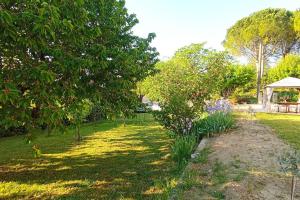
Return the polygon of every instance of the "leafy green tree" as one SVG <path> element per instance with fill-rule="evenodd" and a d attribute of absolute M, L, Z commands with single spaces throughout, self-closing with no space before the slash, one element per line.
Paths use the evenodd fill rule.
<path fill-rule="evenodd" d="M 67 110 L 87 98 L 94 102 L 99 102 L 106 106 L 106 110 L 114 113 L 129 112 L 136 98 L 134 90 L 137 82 L 143 79 L 153 72 L 154 65 L 157 60 L 157 51 L 149 45 L 155 35 L 150 33 L 148 38 L 141 38 L 134 35 L 131 30 L 138 22 L 135 16 L 127 13 L 124 0 L 97 0 L 85 1 L 81 0 L 51 1 L 1 1 L 0 6 L 0 114 L 1 119 L 0 126 L 5 128 L 23 126 L 30 127 L 45 124 L 49 127 L 60 126 L 63 120 L 68 114 Z"/>
<path fill-rule="evenodd" d="M 221 93 L 221 97 L 222 96 L 226 98 L 232 97 L 232 95 L 237 95 L 236 91 L 237 92 L 241 95 L 245 94 L 254 89 L 255 89 L 256 77 L 256 72 L 254 67 L 249 65 L 248 66 L 238 65 L 233 64 L 229 66 L 225 74 L 224 75 L 224 81 L 222 85 Z"/>
<path fill-rule="evenodd" d="M 254 60 L 257 65 L 257 95 L 259 95 L 261 80 L 264 74 L 264 66 L 271 58 L 284 56 L 291 52 L 299 50 L 299 42 L 296 36 L 296 33 L 294 29 L 294 16 L 293 12 L 283 9 L 275 9 L 269 8 L 254 13 L 249 16 L 242 19 L 237 22 L 232 27 L 228 29 L 224 45 L 232 54 L 239 56 L 245 56 L 249 58 L 249 60 Z"/>
<path fill-rule="evenodd" d="M 287 77 L 291 77 L 300 78 L 300 55 L 290 54 L 280 60 L 279 61 L 277 65 L 269 70 L 267 75 L 266 82 L 269 83 L 275 82 Z"/>
<path fill-rule="evenodd" d="M 150 99 L 154 101 L 159 101 L 162 111 L 156 113 L 155 117 L 167 128 L 173 131 L 178 134 L 188 134 L 189 128 L 191 121 L 195 116 L 196 111 L 201 108 L 201 104 L 203 100 L 203 96 L 198 96 L 200 89 L 199 81 L 199 77 L 197 69 L 192 67 L 188 65 L 186 61 L 180 60 L 175 61 L 171 60 L 170 61 L 164 62 L 157 64 L 157 68 L 160 72 L 153 76 L 147 78 L 142 84 L 143 89 L 143 93 Z"/>
<path fill-rule="evenodd" d="M 221 80 L 223 76 L 223 72 L 226 68 L 229 61 L 229 57 L 226 53 L 205 49 L 202 44 L 193 44 L 177 51 L 173 58 L 165 62 L 159 62 L 156 66 L 158 73 L 145 79 L 145 81 L 141 83 L 142 93 L 144 94 L 153 101 L 159 101 L 162 111 L 156 113 L 155 116 L 165 127 L 173 131 L 177 134 L 189 134 L 192 121 L 196 118 L 198 113 L 203 109 L 204 101 L 211 98 L 215 94 L 219 92 Z"/>

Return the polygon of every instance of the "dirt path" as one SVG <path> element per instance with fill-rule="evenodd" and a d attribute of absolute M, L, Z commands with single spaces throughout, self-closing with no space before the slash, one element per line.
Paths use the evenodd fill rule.
<path fill-rule="evenodd" d="M 283 153 L 292 149 L 275 135 L 271 128 L 264 126 L 253 120 L 241 119 L 238 123 L 238 128 L 227 134 L 211 139 L 209 143 L 210 152 L 205 163 L 194 163 L 187 168 L 189 172 L 197 173 L 197 177 L 194 181 L 202 184 L 201 187 L 192 187 L 183 192 L 180 199 L 221 199 L 244 200 L 265 200 L 290 199 L 290 184 L 291 178 L 281 173 L 278 158 Z M 300 200 L 300 181 L 296 189 L 297 194 L 295 199 Z"/>
<path fill-rule="evenodd" d="M 290 150 L 290 147 L 277 137 L 270 128 L 262 125 L 255 121 L 241 120 L 238 125 L 238 129 L 229 134 L 218 137 L 212 141 L 211 145 L 213 152 L 211 155 L 212 159 L 218 159 L 223 163 L 228 165 L 230 163 L 238 160 L 242 163 L 241 167 L 249 171 L 249 175 L 239 184 L 228 184 L 226 191 L 226 199 L 268 199 L 272 200 L 277 199 L 289 199 L 289 194 L 290 190 L 289 183 L 290 180 L 278 174 L 280 167 L 278 160 L 278 156 L 285 152 Z"/>

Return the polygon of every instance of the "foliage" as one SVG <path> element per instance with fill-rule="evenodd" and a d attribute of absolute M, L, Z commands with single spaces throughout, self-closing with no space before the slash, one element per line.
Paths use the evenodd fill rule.
<path fill-rule="evenodd" d="M 91 109 L 91 112 L 87 115 L 86 120 L 88 122 L 93 122 L 98 121 L 104 119 L 106 119 L 106 113 L 105 106 L 104 106 L 99 103 L 94 103 Z"/>
<path fill-rule="evenodd" d="M 277 92 L 279 101 L 282 102 L 297 102 L 299 97 L 299 91 L 295 90 L 289 90 L 287 91 L 281 91 Z"/>
<path fill-rule="evenodd" d="M 42 154 L 40 147 L 37 145 L 33 145 L 32 150 L 33 148 L 34 156 L 35 158 L 39 158 Z"/>
<path fill-rule="evenodd" d="M 191 155 L 193 152 L 197 143 L 197 140 L 195 136 L 193 135 L 188 135 L 186 136 L 178 136 L 175 140 L 171 147 L 171 155 L 172 159 L 176 162 L 179 168 L 183 167 L 188 161 L 191 157 Z"/>
<path fill-rule="evenodd" d="M 193 114 L 187 106 L 186 106 L 182 109 L 181 103 L 178 104 L 174 104 L 170 109 L 167 105 L 162 107 L 162 111 L 154 111 L 153 114 L 156 120 L 167 129 L 174 132 L 177 135 L 189 135 L 192 127 L 192 120 L 194 117 L 194 112 Z M 177 109 L 176 110 L 176 105 L 179 105 Z"/>
<path fill-rule="evenodd" d="M 298 49 L 299 45 L 294 28 L 294 16 L 292 12 L 284 9 L 277 9 L 269 8 L 254 13 L 249 16 L 244 18 L 240 20 L 227 31 L 226 40 L 225 38 L 224 46 L 234 54 L 246 56 L 250 59 L 257 60 L 258 56 L 258 47 L 261 42 L 265 48 L 264 59 L 268 59 L 275 56 L 284 56 L 290 52 Z"/>
<path fill-rule="evenodd" d="M 69 121 L 76 126 L 77 138 L 78 142 L 79 141 L 81 140 L 80 131 L 80 126 L 91 112 L 92 108 L 92 101 L 91 103 L 88 99 L 84 99 L 77 104 L 71 107 L 69 107 L 68 114 L 67 116 Z"/>
<path fill-rule="evenodd" d="M 254 67 L 249 65 L 245 66 L 241 65 L 230 65 L 224 75 L 224 81 L 222 85 L 221 92 L 221 96 L 226 98 L 231 97 L 232 97 L 238 90 L 240 94 L 242 93 L 246 93 L 250 91 L 255 88 L 256 78 L 256 72 Z"/>
<path fill-rule="evenodd" d="M 210 136 L 217 133 L 223 132 L 233 127 L 235 123 L 235 121 L 231 113 L 217 112 L 214 113 L 210 115 L 209 115 L 203 119 L 200 119 L 193 122 L 193 128 L 192 132 L 199 137 Z"/>
<path fill-rule="evenodd" d="M 281 170 L 286 173 L 291 173 L 293 178 L 292 178 L 291 197 L 292 200 L 294 199 L 296 187 L 296 178 L 297 176 L 300 177 L 300 153 L 296 151 L 294 153 L 288 152 L 287 151 L 286 155 L 280 157 L 279 160 L 281 166 Z"/>
<path fill-rule="evenodd" d="M 21 2 L 5 1 L 0 2 L 0 89 L 0 127 L 6 128 L 23 126 L 28 127 L 32 126 L 36 127 L 45 124 L 49 127 L 60 126 L 70 110 L 83 100 L 88 98 L 93 102 L 101 102 L 111 113 L 130 112 L 130 108 L 135 101 L 136 97 L 135 91 L 136 83 L 152 73 L 157 54 L 154 48 L 150 47 L 150 43 L 154 37 L 154 34 L 149 34 L 148 38 L 141 38 L 133 35 L 132 29 L 138 22 L 135 16 L 128 14 L 124 0 L 114 0 L 110 1 L 102 0 L 83 1 L 79 0 L 53 1 L 34 1 L 26 0 Z"/>
<path fill-rule="evenodd" d="M 288 152 L 286 154 L 279 157 L 279 161 L 281 168 L 282 171 L 286 173 L 292 173 L 292 175 L 300 177 L 300 153 L 296 151 L 292 152 L 294 153 Z"/>
<path fill-rule="evenodd" d="M 268 83 L 272 83 L 280 80 L 287 77 L 291 77 L 300 78 L 300 56 L 295 54 L 289 54 L 280 60 L 279 61 L 277 65 L 269 70 L 267 75 L 266 82 Z"/>
<path fill-rule="evenodd" d="M 0 137 L 6 137 L 16 135 L 22 135 L 27 133 L 27 129 L 23 126 L 17 127 L 10 127 L 7 129 L 3 129 L 5 128 L 0 126 Z"/>
<path fill-rule="evenodd" d="M 219 94 L 220 86 L 224 77 L 223 78 L 223 73 L 230 61 L 230 56 L 224 52 L 218 52 L 211 50 L 205 49 L 202 44 L 192 44 L 192 45 L 179 49 L 174 56 L 174 57 L 167 61 L 158 63 L 156 67 L 159 72 L 152 76 L 146 78 L 144 82 L 141 83 L 141 89 L 143 94 L 153 101 L 158 101 L 162 110 L 159 112 L 155 112 L 155 117 L 167 128 L 173 131 L 177 134 L 188 134 L 190 130 L 192 121 L 203 108 L 205 99 L 208 99 L 215 94 Z"/>
<path fill-rule="evenodd" d="M 249 104 L 253 104 L 257 103 L 257 98 L 255 96 L 256 90 L 254 89 L 249 89 L 249 91 L 248 91 L 243 88 L 237 88 L 234 92 L 230 97 L 230 100 L 234 103 L 242 104 L 245 103 Z"/>
<path fill-rule="evenodd" d="M 294 16 L 295 14 L 294 24 L 294 28 L 297 33 L 299 38 L 300 38 L 300 10 L 296 10 L 298 11 L 295 11 Z"/>

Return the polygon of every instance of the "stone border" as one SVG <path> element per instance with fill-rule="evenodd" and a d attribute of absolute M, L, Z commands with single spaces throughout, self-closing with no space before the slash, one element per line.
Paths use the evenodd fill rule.
<path fill-rule="evenodd" d="M 203 138 L 199 144 L 195 151 L 191 156 L 191 159 L 195 159 L 206 146 L 209 140 L 208 138 Z"/>
<path fill-rule="evenodd" d="M 192 160 L 196 158 L 197 158 L 197 157 L 201 152 L 204 148 L 206 148 L 208 144 L 210 139 L 208 138 L 203 138 L 197 147 L 195 151 L 191 156 L 191 160 Z M 180 185 L 183 181 L 183 177 L 185 173 L 186 170 L 190 164 L 191 161 L 186 165 L 186 166 L 183 171 L 178 181 L 178 183 L 176 187 L 172 190 L 169 198 L 167 199 L 170 200 L 176 200 L 177 196 L 176 197 L 176 192 L 178 185 Z"/>

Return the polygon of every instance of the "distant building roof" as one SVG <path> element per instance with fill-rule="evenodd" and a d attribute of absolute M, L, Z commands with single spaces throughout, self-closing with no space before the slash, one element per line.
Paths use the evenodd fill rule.
<path fill-rule="evenodd" d="M 288 77 L 283 79 L 279 81 L 278 81 L 266 86 L 266 87 L 273 88 L 300 88 L 300 79 L 291 77 Z"/>

